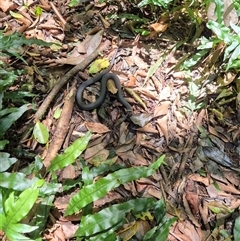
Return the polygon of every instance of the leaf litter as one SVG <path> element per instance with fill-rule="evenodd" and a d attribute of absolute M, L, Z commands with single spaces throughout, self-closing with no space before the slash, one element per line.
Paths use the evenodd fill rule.
<path fill-rule="evenodd" d="M 177 46 L 180 40 L 174 34 L 174 24 L 169 25 L 169 18 L 165 17 L 150 25 L 153 29 L 149 38 L 137 37 L 126 41 L 123 36 L 121 42 L 116 34 L 112 34 L 109 21 L 105 18 L 105 14 L 118 7 L 113 4 L 96 5 L 85 14 L 79 14 L 76 9 L 70 9 L 67 4 L 60 6 L 57 2 L 39 1 L 30 3 L 25 12 L 21 3 L 2 1 L 0 5 L 2 19 L 0 23 L 2 28 L 11 8 L 11 21 L 7 26 L 6 36 L 15 31 L 22 33 L 26 36 L 54 43 L 50 48 L 42 48 L 30 47 L 23 53 L 30 66 L 34 63 L 33 74 L 36 78 L 33 88 L 39 85 L 49 85 L 49 74 L 54 73 L 55 82 L 68 73 L 69 67 L 79 64 L 104 43 L 107 47 L 100 52 L 106 58 L 111 59 L 115 46 L 120 47 L 112 71 L 118 74 L 123 86 L 128 86 L 125 96 L 133 108 L 133 115 L 118 126 L 113 123 L 123 115 L 124 109 L 113 97 L 108 97 L 100 110 L 89 112 L 81 111 L 75 105 L 64 124 L 71 133 L 62 137 L 62 142 L 55 148 L 59 151 L 63 145 L 67 146 L 88 130 L 94 133 L 82 157 L 93 166 L 118 164 L 129 167 L 140 166 L 147 166 L 164 153 L 166 154 L 165 164 L 155 175 L 125 184 L 93 203 L 95 207 L 99 210 L 105 205 L 133 196 L 164 198 L 167 204 L 167 212 L 171 215 L 179 218 L 171 228 L 168 240 L 217 240 L 218 231 L 214 230 L 215 225 L 221 230 L 226 229 L 225 224 L 234 211 L 240 206 L 239 195 L 240 182 L 239 173 L 240 148 L 239 143 L 239 123 L 235 122 L 233 115 L 234 111 L 230 105 L 224 110 L 227 102 L 211 104 L 212 109 L 199 110 L 199 103 L 205 102 L 203 96 L 209 95 L 209 103 L 213 102 L 211 90 L 220 86 L 229 86 L 235 77 L 233 73 L 228 76 L 220 74 L 216 81 L 219 86 L 198 78 L 202 75 L 208 81 L 211 74 L 209 63 L 213 65 L 222 52 L 211 53 L 199 67 L 190 73 L 177 68 L 183 61 L 185 55 L 194 50 L 188 44 Z M 63 217 L 69 198 L 69 194 L 56 198 L 55 205 L 57 212 L 53 215 L 56 221 L 53 228 L 44 233 L 45 238 L 53 240 L 54 236 L 65 240 L 74 234 L 68 230 L 79 228 L 72 221 L 80 220 L 80 216 Z M 43 120 L 52 123 L 49 127 L 52 139 L 58 134 L 59 128 L 52 112 L 70 91 L 73 83 L 69 81 L 57 96 L 56 102 L 51 104 Z M 76 168 L 73 162 L 58 175 L 60 180 L 75 180 L 82 171 Z M 133 235 L 150 229 L 146 224 L 131 223 L 121 231 L 125 235 Z M 46 151 L 44 146 L 38 145 L 33 141 L 28 141 L 25 145 L 43 156 Z M 36 4 L 41 4 L 44 13 L 39 17 L 34 16 L 33 11 Z M 215 101 L 226 98 L 234 92 L 230 91 L 221 91 Z M 63 73 L 53 71 L 61 64 Z M 201 89 L 190 81 L 203 83 Z M 48 96 L 45 90 L 37 101 Z M 96 17 L 101 7 L 101 20 Z M 99 86 L 94 86 L 95 93 L 99 93 Z M 101 31 L 101 21 L 106 30 Z M 70 78 L 80 80 L 74 75 Z M 128 76 L 135 76 L 131 80 Z M 69 122 L 73 127 L 69 129 Z M 134 234 L 129 234 L 129 230 Z"/>

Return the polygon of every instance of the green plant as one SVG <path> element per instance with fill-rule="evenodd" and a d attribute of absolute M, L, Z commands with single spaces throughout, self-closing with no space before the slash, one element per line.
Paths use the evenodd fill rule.
<path fill-rule="evenodd" d="M 142 0 L 138 5 L 138 7 L 142 7 L 146 5 L 155 6 L 161 7 L 168 8 L 168 6 L 172 3 L 176 1 L 172 0 Z"/>
<path fill-rule="evenodd" d="M 35 44 L 39 46 L 47 46 L 49 47 L 53 44 L 51 43 L 47 43 L 41 40 L 35 39 L 28 39 L 24 36 L 16 32 L 11 35 L 5 36 L 3 33 L 3 31 L 0 31 L 0 52 L 2 56 L 14 56 L 19 59 L 21 60 L 26 64 L 27 64 L 23 57 L 19 54 L 21 49 L 20 48 L 25 45 L 30 45 Z"/>
<path fill-rule="evenodd" d="M 12 92 L 7 90 L 14 84 L 14 83 L 18 76 L 20 72 L 18 71 L 9 71 L 4 69 L 4 65 L 2 62 L 2 66 L 0 63 L 0 80 L 1 78 L 0 87 L 0 139 L 3 138 L 3 137 L 6 132 L 16 120 L 18 120 L 22 115 L 24 113 L 29 109 L 29 104 L 27 103 L 19 107 L 8 107 L 9 101 L 9 97 L 12 97 L 11 101 L 17 100 L 23 103 L 23 99 L 20 100 L 18 97 L 20 95 L 25 95 L 23 96 L 28 97 L 35 96 L 32 94 L 27 92 L 17 91 Z"/>
<path fill-rule="evenodd" d="M 18 171 L 17 173 L 7 172 L 17 159 L 3 158 L 1 160 L 4 167 L 0 173 L 0 197 L 1 205 L 0 214 L 4 221 L 1 227 L 5 234 L 11 241 L 16 240 L 24 233 L 28 233 L 29 239 L 25 238 L 25 240 L 36 240 L 40 239 L 40 235 L 44 228 L 53 201 L 56 193 L 61 194 L 63 190 L 66 191 L 77 185 L 81 187 L 79 192 L 72 197 L 66 210 L 65 215 L 70 215 L 83 209 L 83 216 L 81 220 L 80 225 L 74 236 L 79 238 L 79 240 L 91 237 L 91 240 L 102 240 L 111 236 L 115 241 L 117 237 L 117 231 L 127 222 L 126 218 L 129 214 L 133 215 L 132 218 L 138 219 L 137 216 L 148 211 L 152 211 L 158 225 L 146 234 L 144 240 L 153 240 L 153 237 L 163 237 L 158 240 L 166 240 L 169 232 L 169 228 L 176 218 L 168 219 L 165 215 L 166 211 L 165 206 L 162 200 L 158 201 L 152 198 L 141 198 L 117 204 L 101 210 L 98 214 L 94 214 L 91 206 L 92 202 L 103 197 L 110 191 L 122 184 L 144 177 L 151 175 L 156 171 L 163 162 L 164 156 L 161 157 L 155 162 L 148 167 L 139 167 L 125 168 L 119 165 L 113 166 L 95 167 L 90 170 L 82 160 L 82 175 L 79 179 L 61 184 L 57 182 L 55 172 L 75 162 L 86 148 L 91 137 L 90 131 L 84 136 L 77 140 L 70 146 L 66 149 L 64 153 L 57 156 L 51 163 L 46 173 L 52 173 L 52 181 L 43 183 L 40 177 L 41 170 L 43 166 L 40 158 L 36 157 L 34 162 L 27 167 Z M 23 224 L 21 221 L 23 217 L 28 215 L 34 203 L 39 203 L 34 209 L 34 215 L 36 218 L 29 223 Z M 34 172 L 35 177 L 30 180 L 26 177 Z M 100 175 L 104 175 L 93 184 L 93 179 Z M 112 171 L 114 171 L 105 177 L 104 173 Z M 11 212 L 12 208 L 19 210 L 19 212 Z M 27 200 L 32 194 L 30 202 Z M 41 203 L 37 201 L 41 197 Z"/>
<path fill-rule="evenodd" d="M 50 201 L 49 195 L 56 193 L 59 188 L 59 184 L 43 184 L 42 180 L 36 177 L 31 180 L 27 178 L 23 172 L 8 172 L 18 160 L 12 157 L 10 153 L 2 151 L 6 148 L 6 145 L 11 144 L 11 140 L 6 139 L 6 133 L 26 111 L 30 109 L 31 105 L 25 100 L 34 96 L 35 95 L 20 88 L 16 90 L 10 90 L 14 85 L 22 71 L 15 70 L 6 65 L 2 62 L 0 62 L 0 152 L 0 221 L 0 229 L 4 231 L 9 240 L 31 240 L 21 234 L 32 232 L 31 236 L 34 238 L 40 235 L 36 235 L 40 226 L 45 223 L 44 221 L 45 217 L 42 218 L 38 225 L 28 225 L 20 222 L 30 211 L 34 203 L 39 197 L 39 195 L 48 196 L 48 200 L 42 200 L 50 205 L 49 199 Z M 9 36 L 5 36 L 1 30 L 0 33 L 0 53 L 3 58 L 8 58 L 13 56 L 21 60 L 26 63 L 22 56 L 19 53 L 21 49 L 25 45 L 35 44 L 45 46 L 50 46 L 50 43 L 46 43 L 40 40 L 31 39 L 27 39 L 23 36 L 17 33 L 15 33 Z M 28 175 L 34 173 L 39 175 L 38 171 L 42 168 L 42 162 L 39 162 L 39 158 L 35 158 L 33 172 L 28 173 Z M 40 212 L 35 223 L 43 216 Z"/>
<path fill-rule="evenodd" d="M 25 190 L 18 195 L 16 195 L 12 192 L 7 191 L 5 192 L 1 192 L 2 196 L 2 201 L 3 207 L 0 213 L 0 228 L 5 234 L 9 240 L 32 240 L 22 235 L 24 233 L 28 233 L 33 231 L 37 229 L 37 226 L 31 226 L 27 224 L 21 223 L 20 222 L 30 211 L 33 206 L 37 200 L 39 195 L 39 189 L 43 184 L 45 180 L 39 180 L 31 187 Z"/>
<path fill-rule="evenodd" d="M 236 241 L 240 239 L 240 217 L 238 217 L 235 221 L 233 233 L 234 233 L 234 241 Z"/>
<path fill-rule="evenodd" d="M 240 31 L 240 27 L 230 22 L 230 28 L 223 24 L 224 18 L 224 1 L 216 0 L 211 1 L 205 1 L 206 5 L 210 5 L 210 2 L 214 3 L 216 7 L 214 13 L 215 13 L 216 21 L 208 20 L 207 26 L 215 35 L 208 39 L 204 37 L 200 38 L 201 44 L 197 47 L 198 52 L 189 59 L 184 62 L 182 66 L 183 69 L 188 69 L 198 64 L 201 59 L 208 53 L 217 48 L 221 43 L 224 47 L 224 51 L 223 62 L 227 63 L 225 67 L 226 70 L 233 69 L 239 69 L 240 65 L 239 57 L 240 53 L 240 36 L 239 38 Z"/>

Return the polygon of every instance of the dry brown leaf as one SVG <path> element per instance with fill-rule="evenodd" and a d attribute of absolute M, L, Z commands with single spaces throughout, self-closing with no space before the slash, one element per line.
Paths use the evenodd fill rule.
<path fill-rule="evenodd" d="M 234 199 L 231 201 L 231 206 L 229 206 L 229 208 L 234 210 L 235 209 L 240 207 L 240 199 L 238 198 Z"/>
<path fill-rule="evenodd" d="M 210 133 L 218 137 L 225 142 L 230 142 L 229 138 L 228 138 L 223 134 L 225 133 L 220 133 L 215 129 L 217 128 L 214 128 L 210 125 L 208 125 L 208 129 L 209 133 Z"/>
<path fill-rule="evenodd" d="M 91 131 L 91 132 L 100 134 L 109 132 L 111 130 L 108 127 L 100 123 L 92 122 L 86 122 L 86 128 Z"/>
<path fill-rule="evenodd" d="M 160 102 L 163 101 L 170 99 L 173 95 L 172 90 L 173 89 L 169 86 L 164 87 L 161 91 L 161 92 L 159 96 L 159 100 Z"/>
<path fill-rule="evenodd" d="M 202 241 L 202 232 L 200 228 L 194 226 L 190 221 L 186 220 L 183 221 L 185 222 L 178 222 L 177 227 L 180 233 L 177 232 L 177 236 L 181 237 L 182 240 L 187 241 Z"/>
<path fill-rule="evenodd" d="M 237 74 L 230 72 L 225 73 L 222 77 L 222 75 L 218 75 L 217 81 L 217 85 L 220 86 L 226 86 L 233 82 L 234 81 Z"/>
<path fill-rule="evenodd" d="M 154 127 L 152 122 L 151 122 L 141 128 L 138 128 L 137 130 L 144 133 L 159 133 L 155 126 Z"/>
<path fill-rule="evenodd" d="M 240 193 L 240 191 L 238 190 L 232 185 L 228 183 L 228 185 L 226 185 L 223 183 L 216 181 L 217 185 L 219 186 L 221 190 L 226 192 L 229 193 L 239 195 Z"/>
<path fill-rule="evenodd" d="M 124 84 L 124 86 L 131 87 L 137 86 L 136 85 L 137 80 L 136 77 L 131 74 L 129 74 L 128 77 L 128 82 Z"/>
<path fill-rule="evenodd" d="M 127 163 L 134 164 L 136 160 L 136 156 L 135 155 L 132 151 L 122 152 L 117 152 L 116 150 L 116 153 L 123 161 Z"/>
<path fill-rule="evenodd" d="M 169 105 L 172 103 L 169 101 L 163 101 L 160 106 L 155 107 L 154 113 L 154 117 L 157 117 L 162 115 L 166 115 L 168 112 Z"/>
<path fill-rule="evenodd" d="M 149 163 L 143 156 L 138 153 L 135 153 L 136 159 L 134 163 L 135 165 L 140 166 L 148 166 L 149 164 Z"/>
<path fill-rule="evenodd" d="M 75 169 L 73 165 L 69 165 L 63 169 L 62 175 L 62 179 L 74 179 L 76 175 L 75 174 Z"/>
<path fill-rule="evenodd" d="M 117 154 L 128 152 L 128 151 L 133 150 L 133 148 L 135 145 L 135 141 L 133 140 L 132 142 L 123 144 L 117 147 L 115 151 L 116 151 Z"/>
<path fill-rule="evenodd" d="M 17 6 L 14 2 L 13 4 L 13 1 L 5 0 L 1 0 L 0 3 L 0 8 L 1 8 L 3 12 L 7 12 L 8 10 L 12 10 L 18 7 Z"/>
<path fill-rule="evenodd" d="M 147 190 L 148 194 L 158 199 L 161 199 L 162 198 L 162 194 L 160 190 L 159 190 L 154 187 L 152 187 L 150 186 Z"/>
<path fill-rule="evenodd" d="M 61 225 L 63 233 L 64 233 L 66 240 L 72 238 L 70 237 L 74 237 L 73 236 L 77 230 L 79 226 L 80 225 L 75 225 L 71 222 L 69 221 L 65 222 L 61 221 L 56 222 L 59 223 Z"/>
<path fill-rule="evenodd" d="M 136 197 L 137 195 L 137 191 L 135 185 L 135 183 L 133 182 L 127 182 L 129 183 L 124 183 L 123 185 L 124 189 L 130 192 L 132 196 Z"/>
<path fill-rule="evenodd" d="M 96 50 L 99 45 L 100 45 L 102 38 L 103 31 L 102 30 L 100 31 L 93 36 L 88 45 L 86 49 L 87 49 L 87 54 L 89 55 Z"/>
<path fill-rule="evenodd" d="M 199 207 L 198 209 L 199 203 L 199 198 L 197 193 L 189 192 L 187 192 L 185 196 L 186 200 L 188 203 L 190 207 L 193 214 L 193 215 L 197 215 L 199 212 Z"/>
<path fill-rule="evenodd" d="M 95 155 L 92 159 L 88 160 L 85 160 L 95 166 L 98 166 L 104 163 L 104 161 L 105 163 L 109 155 L 109 150 L 104 149 L 102 150 Z M 111 158 L 111 164 L 114 164 L 117 160 L 118 157 L 117 156 L 113 158 Z"/>
<path fill-rule="evenodd" d="M 57 223 L 55 223 L 52 228 L 49 228 L 47 236 L 47 239 L 53 241 L 66 240 L 61 225 Z"/>
<path fill-rule="evenodd" d="M 188 177 L 188 178 L 194 181 L 202 183 L 206 186 L 209 186 L 210 185 L 210 181 L 212 181 L 208 178 L 210 177 L 205 177 L 201 176 L 198 174 L 193 174 Z"/>
<path fill-rule="evenodd" d="M 135 57 L 134 55 L 134 60 L 135 66 L 136 64 L 139 68 L 140 69 L 147 69 L 148 68 L 148 64 L 141 58 L 137 55 Z"/>
<path fill-rule="evenodd" d="M 94 207 L 96 208 L 101 207 L 108 204 L 109 203 L 111 203 L 117 200 L 121 200 L 122 198 L 121 194 L 118 194 L 120 193 L 113 191 L 111 191 L 106 194 L 108 195 L 106 195 L 102 198 L 95 201 L 94 202 Z"/>
<path fill-rule="evenodd" d="M 235 173 L 232 171 L 226 171 L 228 172 L 224 172 L 224 175 L 227 180 L 231 183 L 237 187 L 240 187 L 240 183 L 239 174 Z"/>
<path fill-rule="evenodd" d="M 101 143 L 100 143 L 94 146 L 90 147 L 89 147 L 85 150 L 84 157 L 85 160 L 92 158 L 94 156 L 99 152 L 104 149 L 107 144 L 108 143 L 103 142 Z"/>
<path fill-rule="evenodd" d="M 166 115 L 161 118 L 158 118 L 157 123 L 157 125 L 165 137 L 167 144 L 169 144 L 169 140 L 168 129 L 168 118 Z"/>
<path fill-rule="evenodd" d="M 191 208 L 186 198 L 186 194 L 183 194 L 183 201 L 184 207 L 188 217 L 191 221 L 196 227 L 200 227 L 201 226 L 197 220 L 196 219 L 191 210 Z"/>
<path fill-rule="evenodd" d="M 220 196 L 226 197 L 230 195 L 231 194 L 228 194 L 224 192 L 217 190 L 215 186 L 213 184 L 209 185 L 207 188 L 206 186 L 206 190 L 210 198 L 216 198 Z"/>
<path fill-rule="evenodd" d="M 151 24 L 150 27 L 157 33 L 161 33 L 165 32 L 169 25 L 170 19 L 168 15 L 163 15 L 159 18 L 158 22 Z"/>

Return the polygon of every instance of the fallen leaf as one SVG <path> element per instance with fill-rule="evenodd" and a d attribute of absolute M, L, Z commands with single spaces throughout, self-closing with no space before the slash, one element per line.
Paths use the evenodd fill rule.
<path fill-rule="evenodd" d="M 100 134 L 109 132 L 111 130 L 108 127 L 100 123 L 94 122 L 86 122 L 86 128 L 91 131 L 91 132 Z"/>
<path fill-rule="evenodd" d="M 172 103 L 169 101 L 164 101 L 162 102 L 161 102 L 160 106 L 156 106 L 154 112 L 154 117 L 163 116 L 161 115 L 166 115 L 168 112 L 169 105 Z"/>
<path fill-rule="evenodd" d="M 169 144 L 168 128 L 168 118 L 166 115 L 161 118 L 158 118 L 157 123 L 158 128 L 159 128 L 165 137 L 167 144 Z"/>

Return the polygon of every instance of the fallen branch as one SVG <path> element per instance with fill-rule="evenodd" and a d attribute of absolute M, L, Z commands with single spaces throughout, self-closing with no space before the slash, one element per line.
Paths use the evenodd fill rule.
<path fill-rule="evenodd" d="M 61 117 L 60 117 L 50 145 L 46 156 L 43 162 L 46 168 L 50 165 L 51 160 L 55 158 L 57 156 L 58 152 L 61 148 L 68 130 L 74 104 L 75 97 L 77 89 L 76 88 L 76 80 L 70 91 L 66 97 L 64 103 L 63 109 L 62 110 Z"/>

